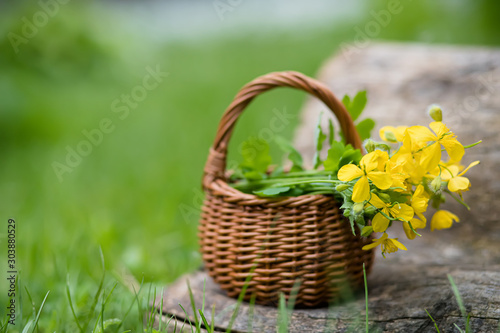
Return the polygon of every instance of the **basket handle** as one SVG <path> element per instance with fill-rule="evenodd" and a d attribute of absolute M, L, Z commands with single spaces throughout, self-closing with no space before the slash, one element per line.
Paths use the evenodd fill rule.
<path fill-rule="evenodd" d="M 203 183 L 203 187 L 207 188 L 210 183 L 214 180 L 223 178 L 226 166 L 227 149 L 230 138 L 235 125 L 241 113 L 256 96 L 262 93 L 277 87 L 289 87 L 298 89 L 307 92 L 321 100 L 334 113 L 338 120 L 342 131 L 345 136 L 346 142 L 351 144 L 355 148 L 362 149 L 362 145 L 361 140 L 350 115 L 344 106 L 326 86 L 318 81 L 298 72 L 292 71 L 286 71 L 282 72 L 274 72 L 258 77 L 244 86 L 240 90 L 224 113 L 219 124 L 214 142 L 209 154 L 204 170 Z"/>

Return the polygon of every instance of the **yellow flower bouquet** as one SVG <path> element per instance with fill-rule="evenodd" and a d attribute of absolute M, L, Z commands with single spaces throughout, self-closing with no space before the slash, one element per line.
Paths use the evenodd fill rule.
<path fill-rule="evenodd" d="M 325 194 L 334 196 L 342 205 L 343 214 L 349 219 L 354 234 L 358 229 L 365 238 L 373 233 L 382 233 L 372 243 L 364 246 L 364 251 L 380 246 L 383 255 L 407 248 L 396 238 L 390 238 L 387 231 L 392 227 L 402 227 L 409 240 L 421 235 L 417 231 L 426 227 L 428 221 L 424 215 L 430 203 L 436 210 L 430 222 L 430 230 L 450 228 L 454 222 L 459 222 L 459 218 L 451 212 L 440 209 L 446 194 L 466 206 L 462 194 L 470 189 L 471 183 L 464 175 L 471 168 L 477 165 L 479 161 L 472 162 L 465 168 L 462 163 L 466 148 L 473 147 L 481 142 L 465 146 L 457 140 L 456 134 L 442 122 L 442 109 L 434 105 L 429 108 L 429 114 L 433 121 L 427 126 L 415 126 L 383 127 L 379 133 L 382 141 L 377 142 L 369 138 L 375 123 L 370 119 L 363 120 L 356 126 L 360 135 L 364 139 L 365 155 L 343 142 L 343 134 L 339 132 L 341 140 L 336 141 L 333 123 L 329 122 L 329 138 L 323 131 L 319 121 L 316 129 L 315 142 L 316 152 L 313 162 L 314 170 L 304 170 L 302 156 L 283 138 L 277 137 L 276 142 L 288 156 L 293 166 L 286 173 L 281 166 L 268 171 L 271 164 L 268 141 L 252 138 L 242 145 L 243 162 L 232 172 L 232 186 L 240 191 L 265 197 L 286 196 L 296 196 L 306 194 Z M 354 121 L 359 117 L 366 103 L 366 92 L 360 92 L 352 99 L 347 96 L 342 100 Z M 321 153 L 325 139 L 330 145 L 327 159 L 321 159 Z"/>

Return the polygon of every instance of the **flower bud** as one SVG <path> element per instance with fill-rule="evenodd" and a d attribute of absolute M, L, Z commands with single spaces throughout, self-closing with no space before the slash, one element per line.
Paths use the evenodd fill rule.
<path fill-rule="evenodd" d="M 386 143 L 377 142 L 376 144 L 375 142 L 375 146 L 376 150 L 377 148 L 384 151 L 390 152 L 391 149 L 389 145 L 385 144 Z"/>
<path fill-rule="evenodd" d="M 353 211 L 355 215 L 359 215 L 363 212 L 364 206 L 365 205 L 361 202 L 360 202 L 353 204 Z"/>
<path fill-rule="evenodd" d="M 365 214 L 367 215 L 371 215 L 375 214 L 375 213 L 377 209 L 376 207 L 369 205 L 365 208 Z"/>
<path fill-rule="evenodd" d="M 391 200 L 391 196 L 386 193 L 378 193 L 378 197 L 383 201 L 387 203 L 389 203 Z"/>
<path fill-rule="evenodd" d="M 429 116 L 435 121 L 437 122 L 441 122 L 442 120 L 442 111 L 441 107 L 435 104 L 434 104 L 429 107 L 428 112 Z"/>
<path fill-rule="evenodd" d="M 364 226 L 361 231 L 361 236 L 364 237 L 368 237 L 371 233 L 372 235 L 373 229 L 373 227 L 371 226 Z"/>
<path fill-rule="evenodd" d="M 436 193 L 441 189 L 441 186 L 442 180 L 440 176 L 438 176 L 434 178 L 430 184 L 430 189 Z"/>
<path fill-rule="evenodd" d="M 376 147 L 375 146 L 375 142 L 373 140 L 369 139 L 367 139 L 366 141 L 365 139 L 364 146 L 366 150 L 368 154 L 374 151 Z"/>
<path fill-rule="evenodd" d="M 335 191 L 341 192 L 349 188 L 350 186 L 347 184 L 340 184 L 338 185 L 337 185 L 335 189 L 337 190 Z"/>
<path fill-rule="evenodd" d="M 397 139 L 395 135 L 392 131 L 386 131 L 385 130 L 384 135 L 387 141 L 393 142 L 397 142 Z"/>

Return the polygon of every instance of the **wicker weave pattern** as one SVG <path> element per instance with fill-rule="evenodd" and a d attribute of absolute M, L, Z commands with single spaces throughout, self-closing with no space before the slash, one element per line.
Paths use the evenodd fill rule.
<path fill-rule="evenodd" d="M 313 307 L 327 303 L 337 296 L 341 287 L 347 283 L 355 288 L 363 283 L 362 266 L 364 262 L 369 273 L 373 260 L 373 251 L 362 251 L 361 246 L 372 241 L 354 236 L 349 223 L 340 213 L 338 204 L 331 196 L 309 195 L 268 199 L 246 194 L 234 189 L 227 184 L 224 177 L 227 144 L 238 116 L 253 98 L 260 93 L 279 86 L 295 87 L 317 96 L 334 111 L 349 142 L 359 149 L 361 145 L 349 114 L 329 90 L 317 81 L 295 72 L 270 73 L 255 80 L 243 87 L 223 116 L 205 168 L 203 184 L 206 194 L 199 229 L 199 234 L 202 256 L 210 276 L 232 297 L 237 297 L 245 284 L 246 277 L 252 274 L 245 297 L 247 301 L 254 293 L 259 304 L 276 304 L 281 291 L 288 297 L 296 280 L 300 279 L 301 283 L 296 302 L 297 306 Z"/>

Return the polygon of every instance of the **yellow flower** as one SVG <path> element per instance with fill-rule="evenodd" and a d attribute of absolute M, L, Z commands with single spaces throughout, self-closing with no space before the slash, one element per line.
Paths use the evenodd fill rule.
<path fill-rule="evenodd" d="M 460 161 L 464 154 L 464 148 L 462 144 L 456 140 L 456 136 L 441 122 L 433 122 L 428 125 L 434 131 L 434 135 L 427 127 L 421 126 L 413 126 L 408 129 L 408 132 L 412 139 L 417 144 L 428 143 L 428 145 L 422 148 L 420 162 L 421 166 L 427 171 L 433 170 L 439 163 L 441 159 L 441 145 L 444 147 L 452 161 Z"/>
<path fill-rule="evenodd" d="M 403 228 L 406 235 L 408 239 L 413 239 L 415 238 L 417 234 L 412 230 L 409 224 L 410 223 L 414 230 L 426 228 L 426 220 L 423 221 L 416 218 L 412 218 L 410 222 L 403 222 Z"/>
<path fill-rule="evenodd" d="M 391 187 L 405 188 L 405 181 L 409 176 L 407 172 L 405 171 L 404 166 L 407 162 L 402 159 L 392 158 L 386 163 L 386 171 L 391 175 L 392 179 L 392 183 Z"/>
<path fill-rule="evenodd" d="M 355 202 L 362 202 L 368 200 L 370 197 L 370 191 L 369 180 L 371 180 L 376 187 L 380 189 L 388 189 L 392 183 L 392 178 L 388 173 L 381 171 L 376 171 L 381 165 L 383 166 L 388 159 L 387 152 L 375 151 L 363 156 L 360 162 L 360 167 L 353 164 L 344 165 L 338 172 L 338 179 L 342 181 L 350 181 L 354 179 L 359 178 L 353 188 L 352 200 Z"/>
<path fill-rule="evenodd" d="M 403 168 L 407 175 L 410 179 L 412 183 L 420 183 L 422 178 L 426 172 L 420 165 L 420 158 L 422 153 L 417 151 L 425 146 L 425 143 L 418 143 L 413 140 L 412 139 L 407 129 L 405 132 L 402 143 L 398 150 L 391 158 L 391 160 L 394 160 L 403 165 Z"/>
<path fill-rule="evenodd" d="M 369 250 L 381 245 L 382 254 L 388 253 L 392 253 L 398 251 L 398 249 L 404 250 L 406 251 L 407 249 L 403 244 L 399 242 L 397 238 L 395 239 L 388 238 L 388 234 L 384 233 L 381 238 L 373 240 L 373 243 L 366 245 L 361 249 L 365 250 Z"/>
<path fill-rule="evenodd" d="M 403 228 L 408 239 L 413 239 L 416 237 L 416 233 L 412 230 L 422 229 L 426 227 L 427 220 L 423 214 L 427 209 L 428 205 L 429 197 L 423 185 L 418 185 L 415 191 L 412 196 L 411 201 L 411 206 L 413 209 L 415 214 L 418 218 L 413 217 L 409 222 L 403 221 Z"/>
<path fill-rule="evenodd" d="M 405 131 L 408 127 L 404 126 L 392 127 L 394 126 L 386 126 L 382 128 L 381 128 L 379 132 L 381 139 L 387 142 L 402 142 L 403 140 L 404 135 Z M 388 133 L 392 133 L 394 135 L 392 135 Z M 386 137 L 386 133 L 388 134 Z"/>
<path fill-rule="evenodd" d="M 388 228 L 390 221 L 386 216 L 403 220 L 410 221 L 414 216 L 414 212 L 413 208 L 406 204 L 390 204 L 383 202 L 377 195 L 373 194 L 368 204 L 370 204 L 374 206 L 381 211 L 376 214 L 372 221 L 373 232 L 384 232 Z"/>
<path fill-rule="evenodd" d="M 431 220 L 431 232 L 435 229 L 446 229 L 451 227 L 453 223 L 453 221 L 459 222 L 460 221 L 458 217 L 454 214 L 448 211 L 444 210 L 438 210 L 433 216 Z"/>
<path fill-rule="evenodd" d="M 463 176 L 468 170 L 474 166 L 478 165 L 480 162 L 478 161 L 473 162 L 466 168 L 460 173 L 460 166 L 456 164 L 451 165 L 447 166 L 441 165 L 442 168 L 441 175 L 442 180 L 448 181 L 448 189 L 452 192 L 456 192 L 460 193 L 464 191 L 468 191 L 471 185 L 469 179 Z"/>
<path fill-rule="evenodd" d="M 429 196 L 425 190 L 424 186 L 422 185 L 418 185 L 411 199 L 411 205 L 415 213 L 421 220 L 426 221 L 426 220 L 422 213 L 426 211 L 428 206 Z"/>

